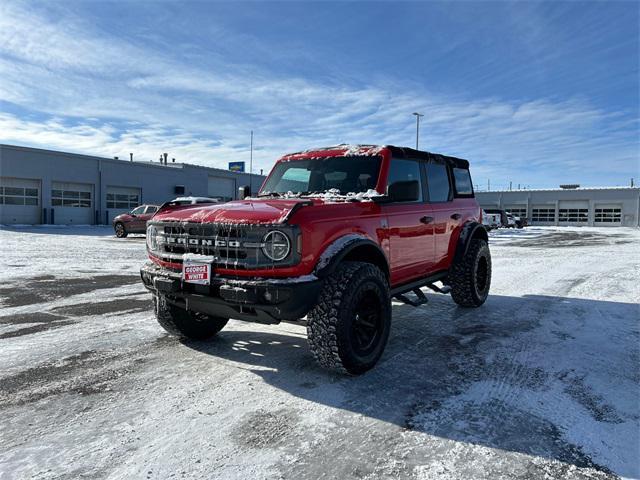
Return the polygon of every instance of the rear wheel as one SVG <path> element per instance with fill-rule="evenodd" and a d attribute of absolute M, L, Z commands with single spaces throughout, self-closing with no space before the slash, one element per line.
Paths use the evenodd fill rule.
<path fill-rule="evenodd" d="M 123 224 L 119 222 L 115 224 L 114 228 L 116 236 L 116 237 L 121 238 L 125 238 L 128 234 Z"/>
<path fill-rule="evenodd" d="M 491 280 L 491 258 L 488 245 L 485 240 L 476 238 L 471 240 L 468 250 L 461 260 L 455 263 L 451 268 L 449 275 L 449 281 L 452 289 L 451 294 L 454 301 L 459 305 L 465 307 L 477 307 L 483 304 L 488 296 Z"/>
<path fill-rule="evenodd" d="M 190 311 L 169 303 L 163 295 L 158 296 L 154 295 L 154 307 L 157 320 L 160 325 L 168 332 L 173 335 L 184 338 L 203 340 L 215 336 L 227 324 L 228 319 Z"/>
<path fill-rule="evenodd" d="M 308 314 L 307 329 L 309 346 L 316 361 L 325 368 L 355 375 L 363 373 L 373 367 L 382 355 L 388 339 L 391 320 L 391 306 L 387 281 L 383 273 L 374 265 L 362 262 L 344 262 L 326 280 L 317 304 Z"/>

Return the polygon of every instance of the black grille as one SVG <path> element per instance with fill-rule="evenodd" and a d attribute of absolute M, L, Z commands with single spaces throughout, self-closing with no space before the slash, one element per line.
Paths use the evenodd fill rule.
<path fill-rule="evenodd" d="M 244 224 L 220 224 L 212 223 L 208 224 L 165 222 L 149 222 L 158 229 L 158 248 L 152 252 L 157 256 L 174 263 L 182 263 L 182 254 L 189 253 L 201 254 L 215 257 L 214 266 L 225 268 L 243 269 L 258 268 L 273 266 L 289 266 L 298 262 L 300 256 L 296 249 L 298 231 L 297 227 Z M 262 250 L 262 240 L 267 232 L 276 228 L 288 235 L 291 241 L 292 250 L 284 261 L 274 262 L 267 257 Z"/>

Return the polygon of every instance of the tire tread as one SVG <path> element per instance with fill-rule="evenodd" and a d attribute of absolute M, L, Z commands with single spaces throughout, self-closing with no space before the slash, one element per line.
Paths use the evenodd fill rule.
<path fill-rule="evenodd" d="M 326 278 L 325 283 L 316 304 L 308 314 L 307 327 L 307 336 L 310 349 L 314 358 L 320 366 L 333 371 L 345 374 L 362 373 L 360 372 L 349 372 L 339 354 L 338 325 L 340 318 L 340 309 L 351 285 L 354 276 L 374 277 L 387 286 L 387 280 L 381 270 L 371 263 L 346 261 L 339 266 L 335 272 Z"/>
<path fill-rule="evenodd" d="M 451 291 L 452 299 L 459 305 L 463 307 L 478 307 L 485 302 L 486 297 L 480 298 L 477 296 L 474 284 L 475 278 L 474 269 L 476 258 L 482 252 L 486 249 L 487 253 L 488 269 L 488 279 L 489 285 L 487 289 L 490 287 L 491 271 L 491 260 L 487 242 L 481 239 L 473 238 L 468 250 L 461 261 L 454 263 L 449 272 L 449 279 L 452 290 Z"/>

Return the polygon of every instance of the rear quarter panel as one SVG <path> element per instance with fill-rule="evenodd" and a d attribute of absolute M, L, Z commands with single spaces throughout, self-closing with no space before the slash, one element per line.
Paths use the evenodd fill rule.
<path fill-rule="evenodd" d="M 474 198 L 455 198 L 451 204 L 451 213 L 458 212 L 463 216 L 459 220 L 451 225 L 451 233 L 449 241 L 448 252 L 446 259 L 441 268 L 446 269 L 450 267 L 455 254 L 461 230 L 463 225 L 469 222 L 476 222 L 480 223 L 481 215 L 481 209 L 476 199 Z"/>

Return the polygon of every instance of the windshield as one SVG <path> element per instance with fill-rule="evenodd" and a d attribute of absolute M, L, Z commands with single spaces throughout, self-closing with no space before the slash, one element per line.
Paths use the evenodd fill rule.
<path fill-rule="evenodd" d="M 275 167 L 258 195 L 285 194 L 289 192 L 296 194 L 303 194 L 321 193 L 331 191 L 344 195 L 351 193 L 365 192 L 376 187 L 382 158 L 378 156 L 348 157 L 341 156 L 300 160 L 278 163 Z"/>

